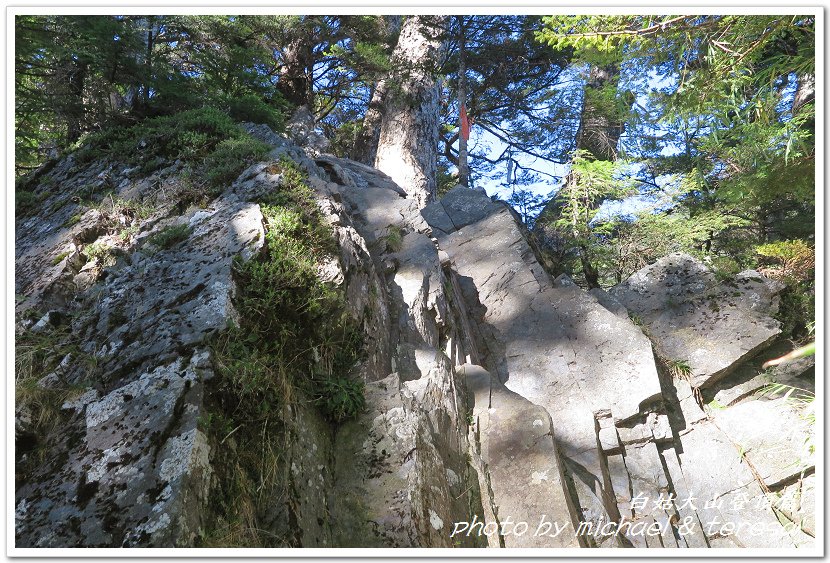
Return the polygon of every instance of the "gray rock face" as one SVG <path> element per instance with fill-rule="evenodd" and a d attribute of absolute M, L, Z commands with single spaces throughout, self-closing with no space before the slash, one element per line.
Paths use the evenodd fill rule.
<path fill-rule="evenodd" d="M 578 545 L 603 547 L 684 548 L 811 545 L 810 533 L 781 526 L 764 493 L 796 478 L 791 460 L 799 455 L 793 445 L 803 443 L 810 430 L 773 402 L 749 401 L 716 412 L 700 407 L 700 392 L 688 381 L 657 369 L 646 332 L 662 354 L 675 330 L 682 336 L 685 323 L 701 322 L 694 306 L 711 301 L 725 311 L 723 316 L 712 315 L 710 331 L 721 339 L 718 345 L 731 351 L 704 367 L 699 362 L 691 367 L 721 376 L 764 347 L 777 333 L 777 325 L 767 316 L 776 310 L 778 286 L 748 271 L 738 276 L 734 283 L 720 284 L 703 265 L 679 255 L 667 258 L 608 293 L 583 291 L 564 275 L 552 280 L 542 271 L 509 210 L 470 190 L 455 189 L 447 197 L 423 210 L 458 277 L 480 356 L 495 380 L 488 386 L 484 369 L 468 365 L 468 384 L 476 400 L 479 472 L 486 477 L 491 503 L 484 502 L 486 517 L 492 521 L 559 509 L 560 519 L 571 507 Z M 509 486 L 524 478 L 525 466 L 552 455 L 543 439 L 531 447 L 525 418 L 536 412 L 549 414 L 562 479 L 538 493 L 546 501 L 526 500 L 526 493 L 533 485 Z M 725 338 L 734 315 L 753 325 L 755 340 L 739 331 L 737 343 Z M 489 545 L 554 546 L 556 542 L 505 536 Z M 795 432 L 766 433 L 750 422 L 752 416 L 783 428 L 800 428 Z M 714 377 L 709 393 L 724 393 L 741 382 Z M 751 538 L 760 526 L 771 530 L 764 539 Z M 629 312 L 645 326 L 642 331 L 629 320 Z M 791 517 L 805 522 L 803 506 Z M 509 406 L 500 418 L 494 403 Z M 513 440 L 500 441 L 509 427 Z M 536 416 L 545 431 L 547 417 Z M 799 470 L 812 471 L 808 461 Z M 500 468 L 510 467 L 509 478 Z M 479 404 L 491 406 L 486 413 Z"/>
<path fill-rule="evenodd" d="M 702 264 L 682 254 L 667 257 L 608 292 L 581 290 L 565 275 L 552 279 L 540 265 L 513 212 L 479 192 L 458 186 L 425 208 L 386 175 L 370 167 L 322 153 L 301 117 L 291 129 L 306 151 L 262 125 L 245 124 L 246 131 L 273 146 L 269 161 L 251 166 L 217 198 L 201 207 L 179 205 L 181 183 L 175 163 L 146 179 L 106 162 L 78 169 L 69 157 L 50 172 L 63 189 L 46 197 L 41 216 L 18 221 L 16 248 L 17 333 L 45 338 L 69 327 L 81 344 L 56 356 L 49 373 L 37 374 L 37 388 L 50 393 L 77 386 L 60 407 L 63 425 L 50 436 L 38 436 L 31 410 L 15 409 L 15 442 L 45 440 L 45 461 L 18 478 L 15 500 L 15 538 L 17 547 L 122 546 L 192 546 L 215 515 L 211 496 L 233 447 L 202 432 L 216 367 L 208 343 L 235 320 L 233 261 L 253 258 L 264 245 L 263 217 L 256 200 L 282 186 L 274 161 L 288 157 L 307 171 L 323 217 L 331 226 L 341 254 L 318 265 L 318 277 L 343 289 L 353 318 L 362 319 L 366 354 L 353 372 L 365 382 L 366 409 L 357 418 L 334 427 L 310 404 L 297 404 L 286 419 L 281 466 L 274 471 L 284 488 L 262 501 L 269 506 L 260 524 L 297 547 L 620 547 L 669 548 L 813 546 L 815 533 L 815 466 L 808 412 L 782 396 L 758 396 L 766 381 L 755 365 L 780 351 L 774 346 L 747 362 L 776 336 L 777 284 L 748 271 L 723 284 Z M 74 200 L 88 183 L 115 189 L 112 206 L 83 212 Z M 776 369 L 775 380 L 810 389 L 810 362 Z M 165 249 L 153 244 L 152 235 L 172 225 L 188 225 L 187 241 Z M 689 362 L 693 376 L 675 379 L 652 354 L 652 345 L 664 358 Z M 80 251 L 90 242 L 108 250 L 95 258 Z M 153 209 L 136 220 L 129 209 L 150 202 Z M 111 234 L 113 220 L 126 228 L 123 236 Z"/>
<path fill-rule="evenodd" d="M 777 294 L 784 286 L 751 271 L 743 272 L 730 282 L 721 284 L 704 264 L 690 256 L 682 254 L 672 254 L 638 271 L 627 280 L 610 291 L 631 313 L 639 316 L 662 355 L 669 360 L 687 363 L 691 370 L 690 377 L 693 387 L 709 386 L 729 373 L 735 366 L 771 344 L 780 333 L 779 323 L 768 315 L 777 310 Z"/>
<path fill-rule="evenodd" d="M 174 545 L 188 545 L 198 532 L 200 513 L 191 509 L 206 502 L 210 486 L 209 446 L 197 423 L 205 380 L 213 373 L 204 367 L 208 353 L 202 350 L 187 363 L 182 359 L 158 367 L 101 397 L 82 405 L 66 405 L 77 413 L 55 457 L 44 466 L 33 482 L 17 491 L 16 544 L 36 547 Z"/>
<path fill-rule="evenodd" d="M 487 515 L 487 522 L 497 523 L 500 532 L 487 536 L 492 546 L 515 547 L 580 547 L 575 532 L 578 525 L 576 509 L 565 491 L 563 468 L 558 455 L 554 432 L 548 411 L 510 390 L 480 366 L 466 364 L 461 367 L 473 404 L 472 415 L 475 422 L 472 429 L 476 437 L 482 489 L 490 491 L 494 508 Z M 541 525 L 544 533 L 535 534 Z"/>
<path fill-rule="evenodd" d="M 314 117 L 306 106 L 300 106 L 286 124 L 286 128 L 288 135 L 293 142 L 302 147 L 311 155 L 315 156 L 328 151 L 330 147 L 330 143 L 327 138 L 315 130 L 315 122 Z"/>
<path fill-rule="evenodd" d="M 615 508 L 606 501 L 602 483 L 604 459 L 597 447 L 596 411 L 610 411 L 614 423 L 642 416 L 641 406 L 659 400 L 661 391 L 649 341 L 628 319 L 613 314 L 565 277 L 552 281 L 535 259 L 513 216 L 507 208 L 472 190 L 456 188 L 439 202 L 454 223 L 465 226 L 439 239 L 440 245 L 449 255 L 455 269 L 461 277 L 471 279 L 477 289 L 477 298 L 486 310 L 479 322 L 492 328 L 481 344 L 482 349 L 503 350 L 503 354 L 490 352 L 489 357 L 502 359 L 484 365 L 511 391 L 546 410 L 550 415 L 571 498 L 582 520 L 601 521 L 614 517 Z"/>

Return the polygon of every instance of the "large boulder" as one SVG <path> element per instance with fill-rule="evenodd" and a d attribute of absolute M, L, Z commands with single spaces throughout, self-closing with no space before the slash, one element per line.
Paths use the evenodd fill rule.
<path fill-rule="evenodd" d="M 771 344 L 780 334 L 780 323 L 770 316 L 778 310 L 778 294 L 783 288 L 783 284 L 766 278 L 754 271 L 743 271 L 732 279 L 720 281 L 706 265 L 688 254 L 675 253 L 660 259 L 636 272 L 624 282 L 609 291 L 643 326 L 666 361 L 686 371 L 693 387 L 709 386 L 729 373 L 744 361 Z"/>

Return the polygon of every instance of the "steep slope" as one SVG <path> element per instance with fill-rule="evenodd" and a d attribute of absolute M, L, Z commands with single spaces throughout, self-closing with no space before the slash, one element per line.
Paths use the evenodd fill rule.
<path fill-rule="evenodd" d="M 723 350 L 708 386 L 699 386 L 697 357 L 677 344 L 667 359 L 665 339 L 688 328 L 670 322 L 721 322 L 720 317 L 699 310 L 702 303 L 772 330 L 776 288 L 747 273 L 735 281 L 741 288 L 719 287 L 699 263 L 688 266 L 709 281 L 685 302 L 690 314 L 671 316 L 659 298 L 680 282 L 670 260 L 653 265 L 610 293 L 582 290 L 563 276 L 553 281 L 541 267 L 509 207 L 461 186 L 426 208 L 379 170 L 330 155 L 311 124 L 294 123 L 294 142 L 260 125 L 245 124 L 246 132 L 269 146 L 271 153 L 213 194 L 197 193 L 182 162 L 168 162 L 149 175 L 109 159 L 81 165 L 71 155 L 43 173 L 36 189 L 42 204 L 37 214 L 17 220 L 16 257 L 18 389 L 16 413 L 16 547 L 252 545 L 311 547 L 701 547 L 810 545 L 814 462 L 797 449 L 810 430 L 784 397 L 762 401 L 752 394 L 762 386 L 751 356 L 770 344 L 770 335 Z M 257 413 L 245 373 L 280 374 L 278 366 L 256 366 L 263 344 L 238 331 L 256 315 L 279 327 L 286 312 L 245 310 L 254 290 L 245 268 L 274 259 L 274 237 L 298 227 L 290 213 L 275 218 L 274 203 L 295 199 L 299 183 L 311 194 L 314 220 L 334 239 L 329 249 L 315 257 L 315 280 L 346 310 L 316 323 L 355 326 L 362 342 L 355 361 L 333 361 L 350 342 L 307 343 L 310 372 L 335 370 L 332 380 L 278 378 L 271 409 L 240 424 L 226 407 Z M 672 377 L 671 359 L 690 361 L 694 376 Z M 744 498 L 757 504 L 772 495 L 780 497 L 776 507 L 734 508 Z M 747 524 L 733 533 L 705 526 L 715 521 Z M 351 416 L 332 418 L 330 403 L 352 405 Z M 227 342 L 237 343 L 249 356 L 228 357 Z M 779 379 L 804 381 L 801 365 Z M 659 534 L 644 534 L 634 525 L 658 526 Z M 255 525 L 262 533 L 253 539 L 240 531 Z M 781 517 L 801 524 L 786 532 Z M 350 390 L 363 384 L 362 403 Z M 747 431 L 763 419 L 764 432 Z M 684 280 L 691 296 L 697 281 Z M 718 410 L 702 403 L 719 400 Z"/>

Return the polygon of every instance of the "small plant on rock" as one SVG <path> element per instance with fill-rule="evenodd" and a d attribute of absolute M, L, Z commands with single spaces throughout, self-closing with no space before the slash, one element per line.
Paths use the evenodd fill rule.
<path fill-rule="evenodd" d="M 403 231 L 400 226 L 393 225 L 388 226 L 388 233 L 385 238 L 386 246 L 387 251 L 395 253 L 400 251 L 403 245 Z"/>
<path fill-rule="evenodd" d="M 667 366 L 673 378 L 680 379 L 689 380 L 691 376 L 692 370 L 690 365 L 686 360 L 678 359 L 669 359 L 667 362 Z"/>
<path fill-rule="evenodd" d="M 191 230 L 187 224 L 180 224 L 168 226 L 153 235 L 148 239 L 150 243 L 162 249 L 169 249 L 184 241 L 190 236 Z"/>

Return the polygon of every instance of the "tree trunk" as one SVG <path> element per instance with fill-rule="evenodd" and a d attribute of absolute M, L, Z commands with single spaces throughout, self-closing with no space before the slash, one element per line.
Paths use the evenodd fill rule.
<path fill-rule="evenodd" d="M 465 44 L 466 38 L 464 24 L 464 16 L 458 16 L 459 22 L 459 73 L 458 98 L 459 108 L 466 103 L 466 83 Z M 459 117 L 459 147 L 458 164 L 459 184 L 465 186 L 469 186 L 469 165 L 468 160 L 467 139 L 463 136 L 462 125 Z"/>
<path fill-rule="evenodd" d="M 353 160 L 372 166 L 376 158 L 382 122 L 384 105 L 387 89 L 387 79 L 380 79 L 375 85 L 364 117 L 362 126 L 350 155 Z M 392 35 L 400 29 L 401 23 L 401 16 L 384 16 L 385 28 L 387 35 Z"/>
<path fill-rule="evenodd" d="M 67 99 L 65 103 L 66 110 L 67 128 L 66 141 L 67 145 L 71 145 L 79 139 L 82 133 L 85 114 L 85 109 L 83 95 L 87 69 L 87 64 L 71 60 L 66 63 L 66 79 Z"/>
<path fill-rule="evenodd" d="M 587 248 L 585 245 L 581 245 L 579 249 L 580 259 L 586 284 L 588 289 L 600 288 L 599 275 L 597 268 L 590 261 Z"/>
<path fill-rule="evenodd" d="M 282 55 L 282 65 L 280 69 L 280 75 L 277 87 L 286 100 L 298 107 L 304 105 L 308 106 L 313 112 L 313 42 L 311 34 L 304 22 L 298 25 L 296 34 L 288 44 Z"/>
<path fill-rule="evenodd" d="M 590 152 L 597 160 L 612 161 L 617 159 L 617 147 L 623 128 L 623 122 L 617 115 L 609 115 L 596 106 L 591 100 L 591 93 L 596 92 L 606 87 L 610 84 L 615 84 L 619 76 L 619 72 L 615 64 L 601 67 L 591 66 L 585 88 L 585 96 L 581 113 L 581 121 L 576 140 L 576 148 Z"/>
<path fill-rule="evenodd" d="M 152 16 L 147 16 L 147 23 L 146 45 L 145 64 L 145 78 L 143 92 L 143 106 L 146 110 L 149 104 L 150 90 L 150 85 L 153 81 L 153 70 L 152 57 L 155 39 L 154 30 L 155 18 Z"/>
<path fill-rule="evenodd" d="M 393 71 L 384 102 L 383 120 L 380 132 L 375 167 L 386 173 L 422 206 L 435 199 L 437 190 L 437 147 L 439 135 L 439 91 L 433 70 L 444 51 L 444 41 L 433 37 L 446 22 L 449 16 L 412 16 L 405 21 L 392 58 Z"/>
<path fill-rule="evenodd" d="M 351 156 L 352 159 L 370 166 L 374 165 L 377 154 L 383 116 L 384 102 L 387 89 L 387 83 L 385 79 L 381 79 L 376 84 L 366 111 L 361 129 L 355 141 Z"/>
<path fill-rule="evenodd" d="M 806 74 L 799 77 L 798 84 L 794 97 L 792 105 L 792 114 L 795 115 L 799 112 L 804 105 L 815 100 L 815 76 L 811 74 Z"/>

